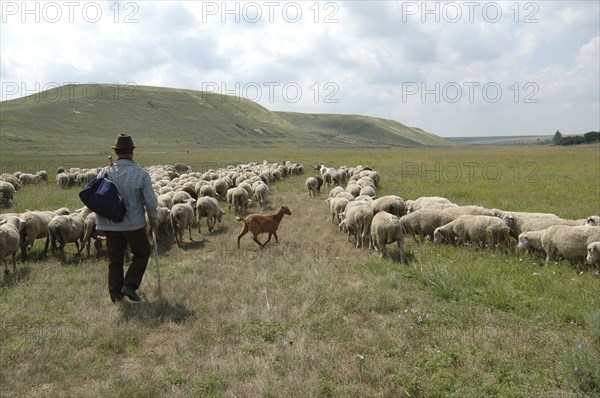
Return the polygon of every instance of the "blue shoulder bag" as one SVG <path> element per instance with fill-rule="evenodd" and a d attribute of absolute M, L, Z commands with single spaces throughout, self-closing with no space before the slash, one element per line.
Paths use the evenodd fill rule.
<path fill-rule="evenodd" d="M 114 222 L 119 222 L 123 220 L 126 210 L 123 199 L 121 197 L 115 184 L 111 181 L 104 177 L 98 177 L 89 183 L 78 193 L 81 200 L 86 206 L 97 214 Z"/>

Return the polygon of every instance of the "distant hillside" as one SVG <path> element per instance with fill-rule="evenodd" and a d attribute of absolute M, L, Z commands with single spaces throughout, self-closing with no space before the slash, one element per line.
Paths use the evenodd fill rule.
<path fill-rule="evenodd" d="M 269 146 L 276 147 L 317 146 L 338 147 L 432 146 L 452 146 L 453 142 L 416 128 L 411 128 L 395 121 L 355 115 L 319 115 L 271 111 L 251 101 L 242 98 L 191 90 L 142 86 L 88 85 L 67 85 L 19 99 L 0 102 L 0 147 L 2 151 L 25 149 L 46 149 L 57 150 L 73 148 L 81 150 L 105 150 L 120 131 L 134 135 L 137 145 L 146 149 L 180 149 Z"/>
<path fill-rule="evenodd" d="M 468 137 L 450 137 L 447 139 L 461 145 L 475 145 L 492 146 L 515 145 L 527 145 L 550 144 L 552 139 L 552 135 L 524 135 L 522 136 L 512 136 Z"/>

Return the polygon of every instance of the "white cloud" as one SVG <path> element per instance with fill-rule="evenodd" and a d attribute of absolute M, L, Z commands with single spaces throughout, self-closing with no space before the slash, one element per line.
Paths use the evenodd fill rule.
<path fill-rule="evenodd" d="M 577 133 L 599 128 L 599 3 L 582 1 L 554 2 L 483 2 L 471 11 L 461 2 L 260 2 L 142 1 L 138 2 L 83 2 L 70 23 L 66 17 L 55 23 L 44 22 L 43 12 L 38 24 L 30 14 L 22 24 L 22 15 L 4 12 L 0 35 L 0 78 L 2 99 L 7 99 L 6 84 L 18 84 L 22 96 L 49 83 L 78 82 L 131 83 L 197 89 L 216 87 L 250 96 L 269 109 L 308 112 L 364 114 L 393 119 L 443 135 L 495 135 L 528 133 L 541 134 L 558 129 Z M 92 24 L 80 10 L 91 3 L 102 6 L 102 17 Z M 492 98 L 497 87 L 503 92 L 500 99 Z M 502 17 L 492 21 L 499 4 Z M 419 91 L 408 96 L 406 92 L 416 86 Z M 294 95 L 298 86 L 303 94 L 298 99 Z M 457 87 L 461 89 L 459 100 L 455 101 Z M 539 100 L 535 103 L 525 103 L 525 98 Z M 11 92 L 11 99 L 20 94 Z"/>

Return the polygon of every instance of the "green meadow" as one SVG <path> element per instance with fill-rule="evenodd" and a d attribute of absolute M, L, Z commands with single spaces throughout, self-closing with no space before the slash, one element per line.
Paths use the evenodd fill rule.
<path fill-rule="evenodd" d="M 391 246 L 392 259 L 384 259 L 358 248 L 332 223 L 326 203 L 327 187 L 318 198 L 309 198 L 303 183 L 315 166 L 369 165 L 383 175 L 378 195 L 397 194 L 406 200 L 424 196 L 444 196 L 459 204 L 473 204 L 505 210 L 547 212 L 574 219 L 600 214 L 600 146 L 573 147 L 530 146 L 387 149 L 185 149 L 161 152 L 136 150 L 135 160 L 142 165 L 185 163 L 201 172 L 237 163 L 290 161 L 304 163 L 305 174 L 272 185 L 272 206 L 288 205 L 292 212 L 279 226 L 279 242 L 261 250 L 245 235 L 240 251 L 235 246 L 241 225 L 229 211 L 212 233 L 194 228 L 192 242 L 186 233 L 183 247 L 178 249 L 168 231 L 159 233 L 159 258 L 163 301 L 159 303 L 155 261 L 151 260 L 140 290 L 142 303 L 111 303 L 108 295 L 105 251 L 76 257 L 74 244 L 67 245 L 67 262 L 62 265 L 56 255 L 42 256 L 43 240 L 37 241 L 27 263 L 17 263 L 17 272 L 3 276 L 0 286 L 0 397 L 11 397 L 405 397 L 600 397 L 600 277 L 592 267 L 571 268 L 566 261 L 544 265 L 544 257 L 475 247 L 442 246 L 405 239 L 409 264 L 400 264 L 396 248 Z M 16 193 L 13 206 L 1 212 L 80 207 L 77 188 L 61 190 L 54 181 L 56 167 L 93 167 L 107 164 L 105 152 L 1 152 L 1 172 L 49 170 L 50 182 L 24 187 Z"/>

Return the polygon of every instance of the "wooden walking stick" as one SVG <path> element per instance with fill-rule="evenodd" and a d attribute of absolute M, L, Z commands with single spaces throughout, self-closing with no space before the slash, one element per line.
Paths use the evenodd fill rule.
<path fill-rule="evenodd" d="M 159 300 L 159 304 L 162 305 L 162 293 L 160 279 L 159 261 L 158 256 L 158 248 L 156 235 L 156 231 L 152 229 L 152 234 L 154 246 L 154 253 L 156 269 L 157 274 L 158 296 Z"/>

